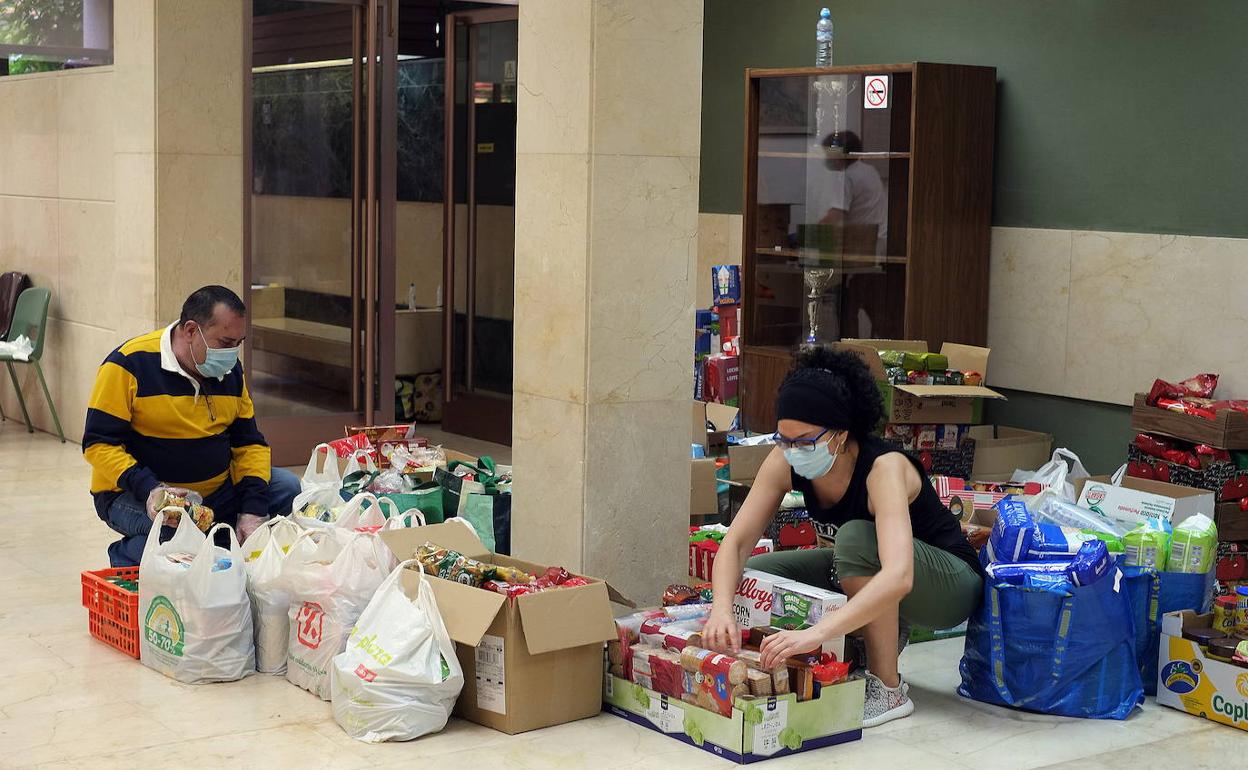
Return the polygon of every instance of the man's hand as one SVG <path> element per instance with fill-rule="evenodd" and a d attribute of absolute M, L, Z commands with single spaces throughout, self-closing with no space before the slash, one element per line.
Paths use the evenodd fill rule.
<path fill-rule="evenodd" d="M 182 488 L 162 486 L 155 487 L 149 495 L 145 505 L 147 514 L 151 520 L 155 523 L 161 514 L 160 508 L 156 507 L 163 503 L 166 494 L 186 496 L 190 492 Z"/>
<path fill-rule="evenodd" d="M 246 540 L 253 532 L 267 521 L 269 517 L 252 514 L 244 513 L 239 515 L 237 522 L 237 536 L 240 544 Z"/>
<path fill-rule="evenodd" d="M 790 656 L 818 651 L 824 640 L 823 635 L 816 627 L 803 630 L 791 631 L 783 631 L 769 636 L 764 639 L 760 647 L 761 657 L 761 664 L 763 668 L 769 670 L 774 668 Z"/>

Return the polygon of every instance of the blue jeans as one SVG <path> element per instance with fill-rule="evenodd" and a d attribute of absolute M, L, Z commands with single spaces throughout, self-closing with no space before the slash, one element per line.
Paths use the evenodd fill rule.
<path fill-rule="evenodd" d="M 145 501 L 139 501 L 128 491 L 114 499 L 107 511 L 106 520 L 107 526 L 124 536 L 107 547 L 112 567 L 135 566 L 139 564 L 152 521 L 147 515 Z M 293 499 L 300 491 L 300 478 L 283 468 L 272 468 L 268 492 L 269 500 L 269 515 L 286 515 L 290 513 Z M 205 499 L 203 503 L 214 511 L 214 521 L 235 525 L 239 514 L 237 496 L 232 484 L 227 480 L 224 485 Z M 169 539 L 175 531 L 173 527 L 163 527 L 159 537 L 162 542 Z"/>

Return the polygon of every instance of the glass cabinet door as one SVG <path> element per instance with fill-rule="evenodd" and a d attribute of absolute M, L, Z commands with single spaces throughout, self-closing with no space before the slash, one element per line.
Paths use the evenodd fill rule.
<path fill-rule="evenodd" d="M 748 344 L 792 348 L 804 343 L 868 337 L 902 336 L 905 299 L 905 200 L 909 174 L 909 72 L 872 76 L 871 107 L 867 107 L 867 79 L 860 73 L 758 77 L 754 230 L 753 279 L 750 295 Z M 886 102 L 880 105 L 879 78 L 883 76 Z"/>

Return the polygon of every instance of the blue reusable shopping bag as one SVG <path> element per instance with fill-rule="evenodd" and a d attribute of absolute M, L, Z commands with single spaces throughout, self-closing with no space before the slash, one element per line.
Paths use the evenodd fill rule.
<path fill-rule="evenodd" d="M 984 602 L 969 621 L 964 654 L 960 664 L 962 682 L 957 691 L 963 696 L 979 701 L 1048 714 L 1082 718 L 1125 719 L 1143 699 L 1143 688 L 1136 660 L 1134 628 L 1127 598 L 1117 587 L 1113 574 L 1089 586 L 1042 590 L 986 581 Z"/>
<path fill-rule="evenodd" d="M 1203 613 L 1208 612 L 1211 605 L 1213 573 L 1195 573 L 1158 572 L 1152 568 L 1138 567 L 1123 567 L 1122 589 L 1131 607 L 1135 641 L 1135 648 L 1145 694 L 1156 695 L 1158 659 L 1162 616 L 1168 613 L 1183 610 L 1192 610 Z"/>

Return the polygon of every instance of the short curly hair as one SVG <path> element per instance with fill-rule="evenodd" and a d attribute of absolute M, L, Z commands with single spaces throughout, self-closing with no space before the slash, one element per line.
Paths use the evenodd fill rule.
<path fill-rule="evenodd" d="M 794 366 L 781 385 L 781 391 L 790 384 L 799 383 L 817 388 L 845 406 L 843 410 L 849 417 L 849 424 L 844 426 L 831 426 L 847 429 L 857 439 L 873 433 L 882 421 L 884 414 L 882 397 L 876 381 L 866 363 L 856 354 L 823 345 L 806 345 L 801 348 L 795 358 Z"/>

